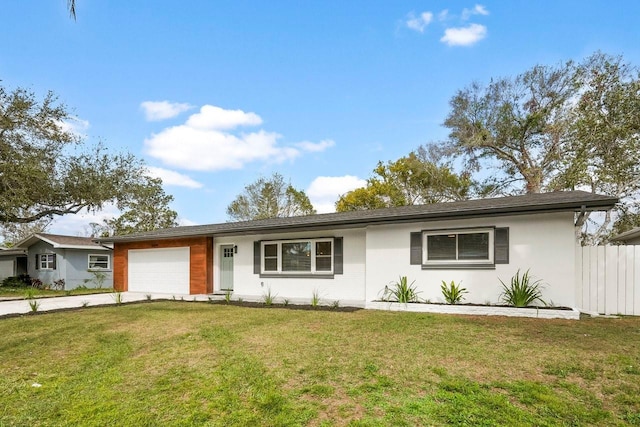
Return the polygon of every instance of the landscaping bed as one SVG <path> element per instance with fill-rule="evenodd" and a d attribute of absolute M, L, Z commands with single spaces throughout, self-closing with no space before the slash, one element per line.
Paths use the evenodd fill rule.
<path fill-rule="evenodd" d="M 580 311 L 565 307 L 518 307 L 491 305 L 465 304 L 450 304 L 414 303 L 404 303 L 380 301 L 366 302 L 365 309 L 430 313 L 455 314 L 470 315 L 485 315 L 519 317 L 526 317 L 552 319 L 569 319 L 576 320 L 580 319 Z"/>

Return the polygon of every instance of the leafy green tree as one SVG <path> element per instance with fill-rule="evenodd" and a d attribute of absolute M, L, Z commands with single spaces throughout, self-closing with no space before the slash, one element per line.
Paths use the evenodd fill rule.
<path fill-rule="evenodd" d="M 599 223 L 599 227 L 591 236 L 596 244 L 609 234 L 610 225 L 615 221 L 614 232 L 621 232 L 638 224 L 640 185 L 640 70 L 623 60 L 622 56 L 613 56 L 597 52 L 580 64 L 576 80 L 579 90 L 579 98 L 573 109 L 574 121 L 571 128 L 572 133 L 563 153 L 561 171 L 555 182 L 556 188 L 578 188 L 618 197 L 622 203 L 612 212 L 607 212 Z"/>
<path fill-rule="evenodd" d="M 104 227 L 100 230 L 102 235 L 124 235 L 139 232 L 152 231 L 158 229 L 174 227 L 178 225 L 176 221 L 177 212 L 168 207 L 174 198 L 163 191 L 161 179 L 157 178 L 144 177 L 143 181 L 133 189 L 132 197 L 118 203 L 118 208 L 124 212 L 118 217 L 104 221 Z"/>
<path fill-rule="evenodd" d="M 486 88 L 475 84 L 457 93 L 451 100 L 451 111 L 444 124 L 450 131 L 446 145 L 449 153 L 465 160 L 470 170 L 493 167 L 500 172 L 484 182 L 485 193 L 531 193 L 564 189 L 580 189 L 617 197 L 623 202 L 613 211 L 591 220 L 585 231 L 585 243 L 597 243 L 605 241 L 615 221 L 619 222 L 615 229 L 630 227 L 638 216 L 640 187 L 640 75 L 638 68 L 624 61 L 622 57 L 597 52 L 578 64 L 571 62 L 553 67 L 539 65 L 513 78 L 504 78 L 492 81 Z"/>
<path fill-rule="evenodd" d="M 538 65 L 514 78 L 503 78 L 492 80 L 488 86 L 484 87 L 477 83 L 457 92 L 450 102 L 451 110 L 443 125 L 450 130 L 447 147 L 451 153 L 464 159 L 468 168 L 475 171 L 482 167 L 493 166 L 503 173 L 488 180 L 486 184 L 499 192 L 507 192 L 514 189 L 534 193 L 540 192 L 556 174 L 562 151 L 562 144 L 568 135 L 570 119 L 569 101 L 576 95 L 574 79 L 576 69 L 572 61 L 555 67 Z M 523 183 L 522 187 L 518 187 L 518 183 Z"/>
<path fill-rule="evenodd" d="M 420 204 L 425 204 L 468 199 L 473 184 L 467 175 L 459 175 L 452 171 L 449 165 L 441 163 L 436 158 L 436 154 L 431 147 L 421 147 L 419 150 L 397 160 L 385 163 L 379 162 L 373 172 L 374 176 L 368 179 L 366 187 L 353 190 L 341 196 L 336 203 L 336 208 L 338 212 Z"/>
<path fill-rule="evenodd" d="M 243 192 L 232 201 L 227 208 L 227 214 L 231 220 L 240 221 L 281 217 L 288 217 L 315 214 L 316 212 L 304 191 L 296 190 L 290 183 L 286 183 L 282 175 L 275 173 L 269 178 L 260 178 L 253 183 L 246 186 Z"/>
<path fill-rule="evenodd" d="M 140 192 L 140 188 L 150 184 L 145 177 L 146 170 L 142 162 L 129 154 L 111 154 L 102 146 L 88 146 L 83 144 L 81 138 L 66 125 L 66 121 L 73 119 L 63 104 L 50 92 L 41 100 L 37 100 L 33 92 L 19 88 L 9 92 L 0 85 L 0 225 L 30 223 L 60 215 L 74 214 L 86 209 L 90 211 L 100 210 L 106 202 L 116 202 L 120 205 L 126 205 Z"/>

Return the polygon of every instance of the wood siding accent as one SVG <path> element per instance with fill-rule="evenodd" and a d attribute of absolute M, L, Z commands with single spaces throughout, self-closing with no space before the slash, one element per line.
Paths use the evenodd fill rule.
<path fill-rule="evenodd" d="M 202 237 L 171 239 L 131 242 L 114 242 L 113 263 L 114 288 L 118 291 L 128 291 L 128 251 L 132 249 L 153 249 L 179 247 L 190 247 L 190 294 L 204 294 L 213 292 L 213 238 L 204 236 Z"/>

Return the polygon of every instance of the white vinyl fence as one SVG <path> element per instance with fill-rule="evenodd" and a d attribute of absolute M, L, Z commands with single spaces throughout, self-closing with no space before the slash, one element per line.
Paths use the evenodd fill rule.
<path fill-rule="evenodd" d="M 579 308 L 584 311 L 606 314 L 640 315 L 640 245 L 630 245 L 608 246 L 577 247 L 576 256 L 576 300 Z"/>

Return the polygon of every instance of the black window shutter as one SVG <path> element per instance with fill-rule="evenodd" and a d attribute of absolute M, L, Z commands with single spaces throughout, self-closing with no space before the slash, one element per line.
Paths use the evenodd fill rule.
<path fill-rule="evenodd" d="M 422 232 L 411 232 L 410 235 L 410 265 L 422 265 Z"/>
<path fill-rule="evenodd" d="M 55 254 L 52 255 L 53 260 L 52 267 L 55 270 L 57 267 L 57 255 Z"/>
<path fill-rule="evenodd" d="M 495 264 L 509 264 L 509 228 L 496 228 L 494 238 L 494 260 Z"/>
<path fill-rule="evenodd" d="M 335 237 L 334 240 L 334 274 L 343 274 L 343 237 Z"/>
<path fill-rule="evenodd" d="M 260 274 L 261 272 L 261 242 L 259 241 L 255 241 L 254 244 L 254 274 Z"/>
<path fill-rule="evenodd" d="M 38 270 L 39 268 L 39 254 L 36 254 L 35 257 L 35 269 Z"/>

